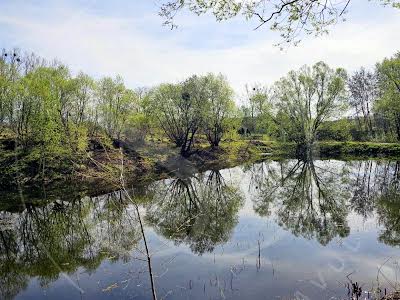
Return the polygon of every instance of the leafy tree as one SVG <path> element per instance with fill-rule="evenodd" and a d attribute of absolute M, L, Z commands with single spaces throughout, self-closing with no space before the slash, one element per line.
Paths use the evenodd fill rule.
<path fill-rule="evenodd" d="M 330 68 L 324 62 L 320 62 L 310 67 L 305 66 L 298 71 L 292 71 L 285 77 L 276 83 L 274 91 L 274 97 L 276 113 L 275 120 L 285 132 L 290 139 L 302 146 L 310 147 L 315 141 L 318 131 L 322 123 L 340 114 L 344 110 L 346 97 L 345 86 L 346 72 L 342 69 L 338 69 L 334 70 Z"/>
<path fill-rule="evenodd" d="M 383 115 L 388 121 L 398 140 L 400 140 L 400 51 L 391 58 L 384 59 L 383 62 L 377 64 L 378 81 L 380 94 L 375 108 L 377 113 Z"/>
<path fill-rule="evenodd" d="M 343 141 L 346 141 L 351 140 L 350 128 L 351 122 L 347 119 L 340 119 L 333 121 L 329 121 L 322 123 L 318 131 L 317 135 L 317 139 L 320 140 Z"/>
<path fill-rule="evenodd" d="M 272 109 L 270 101 L 270 93 L 269 89 L 265 86 L 257 84 L 250 87 L 246 84 L 246 94 L 248 102 L 248 109 L 247 118 L 245 117 L 243 121 L 243 126 L 247 128 L 252 132 L 263 133 L 270 133 L 272 126 L 271 111 Z"/>
<path fill-rule="evenodd" d="M 1 54 L 0 61 L 0 131 L 1 133 L 2 127 L 14 125 L 15 103 L 17 96 L 18 82 L 21 77 L 20 73 L 21 69 L 21 62 L 19 56 L 19 51 L 15 49 L 11 51 L 7 51 L 3 49 Z"/>
<path fill-rule="evenodd" d="M 204 103 L 206 107 L 204 125 L 204 130 L 211 147 L 218 147 L 224 133 L 228 131 L 230 124 L 229 120 L 233 117 L 235 109 L 235 104 L 233 100 L 233 91 L 226 79 L 221 75 L 216 76 L 212 74 L 209 74 L 202 78 L 203 84 L 206 91 L 206 97 Z"/>
<path fill-rule="evenodd" d="M 67 156 L 71 154 L 71 148 L 65 146 L 65 144 L 69 145 L 70 140 L 68 134 L 68 113 L 67 108 L 70 92 L 69 72 L 62 66 L 55 68 L 41 67 L 30 73 L 26 76 L 23 85 L 28 96 L 36 102 L 35 107 L 36 110 L 29 124 L 29 131 L 30 139 L 37 147 L 32 151 L 32 155 L 38 155 L 40 159 L 43 176 L 47 165 L 59 164 L 58 157 Z"/>
<path fill-rule="evenodd" d="M 115 79 L 107 77 L 100 80 L 97 85 L 97 95 L 99 103 L 100 117 L 100 122 L 105 129 L 108 136 L 113 139 L 120 139 L 133 105 L 137 98 L 137 96 L 134 91 L 126 89 L 121 77 L 118 75 Z"/>
<path fill-rule="evenodd" d="M 95 94 L 94 96 L 95 83 L 93 79 L 88 75 L 81 72 L 73 79 L 72 79 L 74 87 L 73 99 L 72 100 L 70 112 L 73 123 L 78 125 L 83 123 L 89 120 L 89 115 L 88 111 L 91 105 L 93 105 Z"/>
<path fill-rule="evenodd" d="M 375 74 L 367 71 L 363 68 L 357 71 L 350 77 L 348 81 L 348 85 L 350 92 L 350 98 L 349 105 L 354 109 L 360 125 L 362 125 L 371 136 L 373 129 L 373 123 L 372 112 L 373 106 L 377 96 L 377 83 Z M 360 120 L 360 115 L 362 118 L 362 123 Z"/>
<path fill-rule="evenodd" d="M 203 128 L 207 115 L 206 107 L 208 106 L 208 101 L 210 96 L 207 84 L 208 79 L 204 76 L 193 75 L 187 79 L 182 84 L 182 92 L 183 110 L 185 112 L 184 123 L 185 132 L 182 146 L 181 147 L 181 154 L 185 156 L 189 155 L 193 144 L 195 135 Z M 214 106 L 218 109 L 218 104 Z"/>
<path fill-rule="evenodd" d="M 152 93 L 150 101 L 147 108 L 157 121 L 158 125 L 162 128 L 167 137 L 178 147 L 180 147 L 184 144 L 185 132 L 184 124 L 185 112 L 189 108 L 183 104 L 185 104 L 182 93 L 182 86 L 179 84 L 160 84 Z"/>
<path fill-rule="evenodd" d="M 160 126 L 171 141 L 178 147 L 180 147 L 180 153 L 184 156 L 190 155 L 196 133 L 199 131 L 204 120 L 204 106 L 206 97 L 205 88 L 201 79 L 197 76 L 192 76 L 184 82 L 179 84 L 161 84 L 153 93 L 151 103 L 153 113 L 157 119 Z"/>

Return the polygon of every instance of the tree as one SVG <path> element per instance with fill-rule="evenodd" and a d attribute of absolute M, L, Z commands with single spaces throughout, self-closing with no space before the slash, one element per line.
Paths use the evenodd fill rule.
<path fill-rule="evenodd" d="M 271 126 L 270 120 L 271 108 L 270 98 L 269 94 L 270 92 L 268 88 L 259 84 L 256 84 L 250 87 L 246 84 L 246 93 L 248 101 L 248 107 L 250 115 L 250 120 L 244 122 L 245 126 L 253 132 L 263 133 L 267 133 Z"/>
<path fill-rule="evenodd" d="M 182 10 L 188 10 L 197 15 L 201 15 L 209 13 L 215 16 L 217 21 L 223 21 L 241 15 L 247 20 L 251 20 L 255 19 L 258 24 L 255 29 L 257 29 L 266 24 L 270 24 L 270 29 L 279 32 L 282 39 L 282 43 L 292 43 L 297 44 L 300 40 L 302 34 L 318 36 L 327 32 L 330 26 L 334 25 L 339 21 L 345 20 L 344 16 L 347 12 L 351 0 L 344 1 L 336 0 L 332 1 L 316 0 L 255 0 L 257 1 L 243 0 L 238 1 L 230 0 L 164 0 L 160 10 L 159 14 L 164 20 L 164 24 L 172 28 L 176 27 L 174 20 L 177 13 Z M 390 5 L 396 8 L 400 8 L 400 2 L 397 0 L 375 0 L 379 3 L 386 5 Z"/>
<path fill-rule="evenodd" d="M 88 111 L 91 104 L 92 106 L 94 99 L 94 95 L 95 83 L 93 79 L 88 75 L 81 72 L 73 79 L 74 91 L 71 108 L 71 118 L 74 124 L 81 124 L 88 120 Z"/>
<path fill-rule="evenodd" d="M 17 81 L 21 78 L 20 73 L 21 65 L 18 51 L 15 49 L 12 51 L 7 51 L 3 49 L 1 54 L 0 61 L 0 131 L 4 126 L 8 125 L 8 126 L 12 125 L 14 117 L 14 107 L 16 95 L 16 86 Z"/>
<path fill-rule="evenodd" d="M 47 67 L 41 67 L 28 74 L 25 78 L 22 85 L 24 89 L 24 97 L 27 97 L 22 104 L 22 108 L 29 103 L 31 111 L 29 114 L 26 112 L 21 114 L 21 119 L 25 115 L 33 114 L 30 118 L 25 121 L 27 127 L 25 130 L 28 134 L 29 141 L 33 144 L 34 148 L 31 153 L 33 157 L 39 157 L 43 176 L 48 165 L 56 164 L 60 164 L 59 158 L 71 155 L 72 151 L 72 147 L 65 147 L 65 145 L 70 145 L 71 140 L 69 136 L 68 121 L 69 116 L 68 109 L 70 91 L 69 71 L 62 66 L 53 68 Z"/>
<path fill-rule="evenodd" d="M 320 62 L 310 67 L 304 66 L 298 71 L 291 71 L 287 76 L 276 83 L 274 90 L 274 97 L 276 114 L 275 120 L 286 133 L 290 140 L 294 141 L 300 146 L 304 146 L 310 149 L 316 139 L 318 131 L 322 123 L 340 114 L 344 110 L 346 97 L 345 84 L 346 74 L 343 69 L 338 69 L 334 70 L 330 68 L 324 62 Z"/>
<path fill-rule="evenodd" d="M 185 135 L 185 130 L 183 125 L 184 111 L 184 102 L 182 98 L 182 86 L 179 84 L 162 84 L 153 91 L 147 108 L 155 119 L 157 119 L 158 126 L 160 126 L 168 138 L 178 147 L 182 146 Z"/>
<path fill-rule="evenodd" d="M 206 90 L 206 96 L 204 105 L 206 106 L 206 111 L 205 113 L 206 117 L 204 121 L 204 130 L 211 147 L 218 147 L 223 135 L 229 129 L 229 119 L 233 117 L 235 108 L 235 104 L 232 99 L 234 93 L 232 89 L 224 76 L 220 74 L 221 75 L 216 76 L 211 73 L 200 79 L 204 82 L 204 87 Z"/>
<path fill-rule="evenodd" d="M 103 78 L 98 82 L 97 93 L 99 104 L 100 116 L 101 124 L 103 125 L 108 136 L 113 139 L 121 139 L 121 134 L 128 119 L 133 104 L 136 100 L 137 97 L 134 91 L 126 89 L 121 77 L 117 76 L 115 79 L 108 77 Z"/>
<path fill-rule="evenodd" d="M 349 102 L 350 106 L 354 109 L 360 125 L 362 124 L 363 126 L 370 135 L 373 131 L 372 115 L 372 111 L 373 105 L 377 95 L 377 86 L 376 77 L 374 73 L 366 71 L 363 67 L 361 69 L 357 71 L 350 77 L 348 81 L 348 85 L 350 92 L 350 96 Z M 360 115 L 362 118 L 362 123 L 360 120 Z"/>
<path fill-rule="evenodd" d="M 318 131 L 317 135 L 317 139 L 320 140 L 343 141 L 347 141 L 351 139 L 350 128 L 351 123 L 348 119 L 344 118 L 345 119 L 341 119 L 333 121 L 327 121 L 322 123 Z"/>
<path fill-rule="evenodd" d="M 400 140 L 400 51 L 391 58 L 387 58 L 383 60 L 383 62 L 377 64 L 377 68 L 379 91 L 379 98 L 377 101 L 376 112 L 382 114 L 389 122 L 390 126 L 394 129 L 397 139 Z"/>
<path fill-rule="evenodd" d="M 69 125 L 71 138 L 73 142 L 71 143 L 74 151 L 82 151 L 86 149 L 87 145 L 87 139 L 89 131 L 93 131 L 91 111 L 94 105 L 95 81 L 89 76 L 81 72 L 76 77 L 71 79 L 72 89 L 71 103 L 68 110 L 69 118 Z"/>
<path fill-rule="evenodd" d="M 146 136 L 150 133 L 154 126 L 154 119 L 148 111 L 147 108 L 148 103 L 149 93 L 144 97 L 139 95 L 135 99 L 133 106 L 126 125 L 126 129 L 124 131 L 125 138 L 131 142 L 139 144 L 144 144 Z"/>
<path fill-rule="evenodd" d="M 189 156 L 193 145 L 195 135 L 200 129 L 204 119 L 204 108 L 206 96 L 205 92 L 206 90 L 202 79 L 197 76 L 193 76 L 182 83 L 176 84 L 161 84 L 153 93 L 151 103 L 153 113 L 157 119 L 160 126 L 168 137 L 180 150 L 181 155 L 185 156 Z"/>

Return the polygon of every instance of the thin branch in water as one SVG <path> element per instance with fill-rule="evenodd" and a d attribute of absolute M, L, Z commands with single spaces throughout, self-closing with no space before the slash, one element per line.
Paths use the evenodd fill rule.
<path fill-rule="evenodd" d="M 148 246 L 146 237 L 143 224 L 138 205 L 137 204 L 131 197 L 129 193 L 125 187 L 124 172 L 124 165 L 123 154 L 122 149 L 120 149 L 121 153 L 121 171 L 120 180 L 122 188 L 127 197 L 131 202 L 134 206 L 136 211 L 139 222 L 140 227 L 143 240 L 145 248 L 147 259 L 149 273 L 153 300 L 157 300 L 156 289 L 155 290 L 154 278 L 152 270 L 151 259 Z"/>

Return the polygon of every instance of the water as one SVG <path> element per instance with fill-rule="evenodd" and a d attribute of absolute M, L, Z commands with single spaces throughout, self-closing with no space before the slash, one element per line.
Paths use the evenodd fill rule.
<path fill-rule="evenodd" d="M 367 297 L 366 291 L 386 288 L 388 292 L 397 287 L 400 235 L 400 163 L 395 161 L 351 161 L 323 160 L 308 162 L 293 160 L 282 160 L 196 174 L 191 177 L 169 179 L 152 183 L 148 186 L 128 189 L 132 199 L 127 198 L 123 190 L 96 197 L 64 192 L 54 198 L 45 193 L 32 195 L 27 190 L 21 195 L 5 195 L 0 202 L 0 299 L 152 299 L 148 266 L 137 211 L 145 224 L 144 230 L 151 255 L 151 263 L 158 299 L 349 299 L 347 286 L 350 282 L 362 284 L 363 297 Z M 139 203 L 138 212 L 131 200 Z"/>

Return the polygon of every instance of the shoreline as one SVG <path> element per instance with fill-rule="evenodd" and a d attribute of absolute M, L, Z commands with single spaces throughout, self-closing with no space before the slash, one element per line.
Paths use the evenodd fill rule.
<path fill-rule="evenodd" d="M 129 186 L 142 186 L 158 180 L 174 177 L 187 176 L 208 170 L 217 170 L 234 167 L 248 163 L 267 160 L 296 159 L 296 145 L 292 143 L 282 143 L 273 141 L 253 140 L 230 140 L 222 142 L 220 148 L 214 149 L 205 144 L 197 144 L 193 154 L 186 158 L 180 156 L 176 147 L 162 141 L 157 144 L 152 141 L 140 146 L 134 151 L 124 151 L 124 176 Z M 82 163 L 76 165 L 72 172 L 68 173 L 63 170 L 54 171 L 55 176 L 44 181 L 32 178 L 22 185 L 22 189 L 46 189 L 53 190 L 65 185 L 80 190 L 81 186 L 89 195 L 102 194 L 116 190 L 121 187 L 119 179 L 121 174 L 121 153 L 119 148 L 114 148 L 107 151 L 96 150 L 88 153 L 88 158 Z M 325 142 L 316 143 L 313 150 L 313 159 L 367 160 L 385 159 L 394 160 L 400 159 L 400 144 L 394 143 L 348 142 Z M 18 193 L 18 187 L 15 182 L 2 189 L 2 193 Z M 5 153 L 3 149 L 0 153 L 0 160 Z"/>

